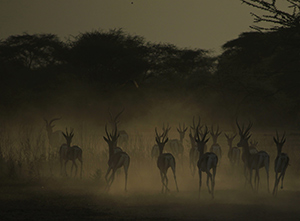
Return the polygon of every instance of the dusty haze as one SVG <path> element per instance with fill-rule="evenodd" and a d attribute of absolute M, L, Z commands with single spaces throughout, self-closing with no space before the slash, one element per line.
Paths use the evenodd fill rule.
<path fill-rule="evenodd" d="M 274 183 L 274 160 L 276 156 L 276 149 L 273 138 L 276 129 L 281 133 L 286 130 L 287 141 L 282 150 L 290 156 L 290 165 L 287 170 L 283 191 L 279 189 L 277 197 L 273 197 L 267 190 L 266 173 L 263 169 L 259 170 L 261 178 L 259 192 L 254 192 L 244 181 L 242 160 L 238 168 L 232 169 L 227 158 L 228 148 L 224 133 L 233 133 L 233 128 L 227 119 L 219 119 L 222 132 L 218 141 L 222 148 L 223 156 L 219 163 L 217 170 L 215 192 L 215 200 L 208 194 L 206 184 L 206 176 L 203 172 L 202 188 L 200 200 L 198 196 L 198 188 L 199 178 L 197 172 L 193 178 L 189 168 L 188 152 L 190 148 L 188 133 L 184 140 L 185 151 L 183 160 L 176 159 L 176 174 L 180 193 L 176 193 L 172 171 L 168 171 L 170 194 L 161 194 L 161 184 L 159 171 L 156 165 L 156 159 L 152 160 L 150 155 L 151 149 L 155 142 L 155 127 L 162 128 L 163 123 L 169 123 L 171 130 L 168 135 L 170 139 L 180 138 L 176 129 L 179 123 L 191 126 L 193 116 L 201 116 L 201 123 L 206 124 L 210 127 L 215 120 L 210 118 L 211 114 L 200 108 L 193 105 L 185 106 L 183 102 L 173 103 L 157 101 L 160 106 L 154 106 L 146 111 L 133 108 L 126 109 L 120 118 L 119 128 L 127 131 L 129 135 L 129 141 L 127 145 L 122 147 L 131 157 L 128 181 L 128 192 L 124 193 L 124 173 L 122 168 L 117 174 L 109 193 L 104 190 L 105 185 L 104 176 L 108 167 L 108 146 L 102 138 L 105 134 L 104 127 L 109 121 L 109 109 L 114 115 L 120 111 L 120 105 L 113 106 L 111 100 L 109 105 L 98 105 L 92 114 L 71 112 L 67 108 L 58 114 L 48 110 L 46 117 L 42 111 L 32 110 L 2 119 L 1 146 L 3 157 L 12 165 L 5 170 L 13 170 L 13 178 L 3 180 L 4 190 L 10 193 L 2 195 L 1 202 L 10 201 L 3 210 L 9 219 L 11 206 L 18 204 L 23 208 L 29 202 L 36 206 L 28 208 L 29 213 L 21 213 L 28 218 L 40 218 L 49 213 L 49 217 L 54 214 L 50 211 L 55 210 L 58 217 L 68 211 L 75 219 L 79 217 L 103 219 L 152 219 L 156 218 L 165 219 L 190 219 L 219 220 L 260 219 L 275 220 L 284 217 L 295 220 L 298 216 L 299 190 L 299 133 L 292 130 L 254 125 L 252 129 L 252 138 L 259 142 L 258 149 L 267 151 L 270 155 L 270 190 L 272 191 Z M 64 178 L 59 175 L 60 168 L 58 158 L 58 148 L 50 147 L 45 129 L 44 117 L 53 118 L 59 116 L 63 118 L 56 122 L 54 130 L 63 130 L 67 127 L 74 128 L 73 144 L 81 147 L 83 151 L 83 179 L 73 178 Z M 35 211 L 44 209 L 43 215 Z M 72 163 L 68 162 L 68 173 Z M 235 138 L 234 145 L 238 142 L 239 138 Z M 210 139 L 208 146 L 213 143 Z M 241 121 L 248 122 L 242 118 Z"/>

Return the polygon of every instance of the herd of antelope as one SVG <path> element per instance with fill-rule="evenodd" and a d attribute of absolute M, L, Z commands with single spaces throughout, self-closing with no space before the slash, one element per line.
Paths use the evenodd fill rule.
<path fill-rule="evenodd" d="M 199 196 L 200 196 L 202 181 L 202 172 L 207 173 L 207 183 L 208 191 L 214 199 L 215 178 L 217 171 L 217 167 L 220 163 L 222 158 L 222 152 L 221 147 L 216 140 L 222 133 L 217 126 L 216 131 L 212 125 L 210 131 L 206 125 L 200 125 L 200 116 L 197 124 L 194 117 L 192 126 L 190 126 L 189 135 L 191 146 L 189 153 L 190 169 L 193 176 L 197 170 L 199 177 Z M 233 167 L 239 166 L 240 158 L 242 159 L 245 182 L 250 184 L 252 189 L 257 191 L 259 187 L 260 178 L 258 169 L 265 168 L 267 176 L 267 187 L 269 193 L 269 169 L 270 159 L 269 154 L 265 151 L 258 151 L 256 148 L 257 142 L 250 142 L 252 123 L 250 122 L 245 128 L 245 124 L 241 126 L 236 119 L 236 123 L 239 133 L 240 139 L 236 146 L 233 146 L 233 141 L 237 134 L 228 134 L 224 133 L 229 147 L 228 156 L 230 163 Z M 169 140 L 168 135 L 171 127 L 163 125 L 161 132 L 155 127 L 155 138 L 156 144 L 152 147 L 151 156 L 153 159 L 157 159 L 157 166 L 160 172 L 162 185 L 162 192 L 169 192 L 167 172 L 170 167 L 172 170 L 177 191 L 179 191 L 176 176 L 176 164 L 175 159 L 182 157 L 184 149 L 183 144 L 183 140 L 188 127 L 179 125 L 178 131 L 181 139 Z M 124 131 L 118 131 L 118 118 L 123 111 L 122 111 L 115 117 L 111 116 L 110 124 L 113 126 L 110 132 L 105 124 L 105 136 L 102 137 L 108 145 L 108 167 L 105 178 L 107 184 L 106 188 L 108 191 L 113 182 L 116 171 L 123 166 L 125 173 L 125 191 L 127 191 L 127 180 L 130 163 L 130 156 L 118 145 L 128 142 L 128 134 Z M 60 131 L 53 131 L 53 122 L 61 118 L 55 118 L 48 122 L 45 118 L 47 132 L 50 145 L 54 147 L 60 146 L 59 152 L 61 167 L 61 175 L 67 176 L 66 167 L 68 161 L 72 161 L 71 175 L 75 165 L 75 177 L 77 174 L 77 168 L 76 159 L 81 163 L 80 177 L 82 177 L 82 169 L 83 165 L 82 150 L 80 147 L 71 145 L 74 134 L 73 130 L 64 132 Z M 283 182 L 286 170 L 289 164 L 289 158 L 287 154 L 282 152 L 282 148 L 286 140 L 285 134 L 280 138 L 276 130 L 276 134 L 273 138 L 277 148 L 277 156 L 274 163 L 275 175 L 275 182 L 273 190 L 273 195 L 277 195 L 278 186 L 281 179 L 281 188 L 283 188 Z M 207 153 L 207 143 L 211 136 L 213 143 Z M 163 153 L 166 145 L 171 153 Z M 252 182 L 252 174 L 255 170 L 254 181 L 254 186 Z M 61 140 L 62 134 L 66 142 Z"/>

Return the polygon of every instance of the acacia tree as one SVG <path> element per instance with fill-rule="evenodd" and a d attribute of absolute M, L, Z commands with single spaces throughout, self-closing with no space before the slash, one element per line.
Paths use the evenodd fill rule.
<path fill-rule="evenodd" d="M 62 64 L 63 60 L 65 45 L 56 35 L 52 34 L 37 34 L 31 35 L 26 33 L 22 35 L 15 35 L 11 36 L 4 40 L 0 41 L 0 59 L 2 64 L 8 67 L 11 66 L 17 66 L 21 68 L 25 68 L 33 70 L 43 68 L 53 65 Z"/>
<path fill-rule="evenodd" d="M 242 113 L 246 115 L 253 115 L 257 108 L 265 105 L 267 99 L 274 91 L 272 84 L 272 70 L 268 69 L 269 57 L 273 48 L 269 48 L 266 44 L 264 44 L 267 39 L 264 34 L 256 33 L 243 33 L 238 38 L 228 42 L 222 46 L 225 50 L 218 60 L 218 69 L 214 77 L 215 87 L 219 95 L 219 102 L 224 105 L 219 105 L 221 108 L 225 106 L 226 110 L 220 110 L 229 114 L 228 118 L 232 119 L 233 126 L 236 117 Z"/>
<path fill-rule="evenodd" d="M 256 14 L 252 12 L 251 15 L 254 16 L 254 23 L 260 23 L 262 22 L 271 23 L 273 26 L 269 28 L 258 26 L 255 25 L 250 27 L 256 30 L 262 31 L 263 30 L 277 30 L 281 28 L 299 28 L 300 26 L 300 1 L 298 0 L 285 0 L 288 4 L 288 8 L 293 9 L 289 12 L 290 11 L 284 11 L 280 9 L 279 8 L 277 3 L 276 0 L 272 0 L 268 1 L 264 0 L 241 0 L 243 4 L 244 3 L 248 5 L 263 11 L 267 13 L 267 14 L 261 16 Z"/>
<path fill-rule="evenodd" d="M 224 51 L 219 58 L 218 67 L 215 77 L 215 81 L 218 85 L 220 96 L 220 102 L 224 102 L 224 106 L 231 107 L 231 116 L 233 123 L 236 116 L 242 114 L 249 116 L 250 114 L 261 122 L 266 121 L 271 122 L 275 118 L 292 122 L 297 113 L 299 101 L 298 94 L 300 93 L 299 88 L 300 76 L 298 72 L 300 61 L 300 32 L 297 11 L 300 8 L 295 4 L 300 1 L 289 1 L 294 8 L 294 12 L 290 14 L 278 9 L 276 5 L 276 0 L 271 2 L 251 0 L 242 2 L 271 14 L 259 16 L 253 13 L 255 17 L 254 23 L 267 22 L 274 24 L 272 28 L 265 28 L 256 26 L 252 26 L 254 32 L 243 33 L 237 38 L 227 42 L 223 46 Z"/>
<path fill-rule="evenodd" d="M 288 115 L 292 117 L 292 121 L 296 122 L 295 119 L 300 115 L 299 111 L 300 105 L 299 107 L 300 79 L 299 70 L 300 60 L 300 56 L 299 52 L 300 48 L 300 0 L 292 0 L 280 1 L 281 4 L 285 3 L 286 8 L 280 7 L 279 5 L 279 1 L 274 0 L 270 1 L 262 0 L 242 0 L 242 2 L 252 7 L 262 11 L 266 14 L 260 16 L 255 13 L 251 13 L 254 17 L 254 23 L 262 23 L 273 25 L 269 28 L 258 26 L 250 26 L 254 29 L 268 34 L 268 41 L 267 43 L 268 47 L 273 49 L 273 53 L 268 57 L 269 65 L 266 66 L 270 72 L 273 72 L 273 84 L 276 88 L 275 95 L 280 96 L 279 102 L 283 108 L 286 108 Z"/>
<path fill-rule="evenodd" d="M 90 81 L 99 82 L 108 85 L 114 85 L 112 84 L 121 85 L 126 84 L 129 82 L 133 82 L 138 87 L 141 76 L 148 70 L 148 63 L 146 59 L 147 51 L 144 39 L 138 36 L 133 36 L 126 34 L 120 29 L 116 30 L 111 30 L 107 32 L 95 31 L 81 34 L 71 41 L 70 42 L 70 51 L 69 62 L 74 69 L 82 75 L 82 77 Z"/>
<path fill-rule="evenodd" d="M 56 35 L 50 34 L 35 34 L 31 35 L 26 33 L 21 35 L 14 35 L 0 41 L 0 96 L 3 106 L 8 107 L 17 106 L 24 102 L 39 102 L 47 97 L 45 94 L 51 94 L 52 89 L 54 92 L 58 86 L 57 81 L 61 65 L 65 62 L 66 46 Z"/>

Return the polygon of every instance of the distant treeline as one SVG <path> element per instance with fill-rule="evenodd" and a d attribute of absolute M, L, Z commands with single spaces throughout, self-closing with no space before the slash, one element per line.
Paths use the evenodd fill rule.
<path fill-rule="evenodd" d="M 54 34 L 31 34 L 14 35 L 0 41 L 0 86 L 1 112 L 7 114 L 23 109 L 34 108 L 42 111 L 56 108 L 75 111 L 96 110 L 103 104 L 125 106 L 130 110 L 145 113 L 152 107 L 159 105 L 165 101 L 182 103 L 184 108 L 189 106 L 198 107 L 210 113 L 211 118 L 221 119 L 225 118 L 232 120 L 241 115 L 253 118 L 262 123 L 274 125 L 281 124 L 288 124 L 297 127 L 299 122 L 298 118 L 300 105 L 300 33 L 299 28 L 285 28 L 274 31 L 242 33 L 238 38 L 228 42 L 223 45 L 224 52 L 219 56 L 211 56 L 209 51 L 198 49 L 179 48 L 172 44 L 146 42 L 143 37 L 130 35 L 121 30 L 99 31 L 86 32 L 70 38 L 66 41 L 62 41 Z"/>

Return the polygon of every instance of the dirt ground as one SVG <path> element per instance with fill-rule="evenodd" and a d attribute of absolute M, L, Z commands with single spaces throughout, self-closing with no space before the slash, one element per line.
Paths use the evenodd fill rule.
<path fill-rule="evenodd" d="M 268 193 L 262 176 L 260 189 L 257 193 L 244 186 L 244 182 L 236 176 L 227 176 L 219 175 L 216 180 L 215 200 L 209 196 L 204 179 L 200 198 L 198 198 L 198 176 L 192 177 L 188 174 L 184 180 L 179 178 L 178 183 L 180 190 L 178 194 L 175 190 L 173 178 L 169 172 L 169 185 L 171 192 L 165 195 L 160 192 L 160 183 L 154 184 L 140 176 L 138 180 L 131 179 L 128 186 L 128 193 L 124 192 L 123 174 L 121 172 L 109 192 L 104 192 L 103 183 L 98 184 L 88 179 L 46 179 L 36 182 L 5 181 L 1 182 L 0 195 L 0 220 L 300 220 L 300 201 L 299 180 L 294 177 L 287 177 L 284 190 L 279 190 L 276 197 Z M 151 178 L 159 176 L 158 171 Z M 182 171 L 181 178 L 185 177 Z M 272 191 L 272 183 L 269 187 Z"/>

